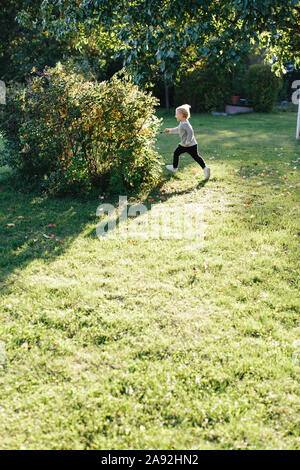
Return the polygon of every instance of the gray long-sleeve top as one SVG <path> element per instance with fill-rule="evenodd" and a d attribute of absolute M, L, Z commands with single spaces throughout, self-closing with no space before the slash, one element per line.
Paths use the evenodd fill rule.
<path fill-rule="evenodd" d="M 180 122 L 178 126 L 178 127 L 169 129 L 169 133 L 176 133 L 180 135 L 181 140 L 180 144 L 185 147 L 188 146 L 196 145 L 198 143 L 197 142 L 194 136 L 194 132 L 192 127 L 188 120 L 188 119 L 185 120 Z"/>

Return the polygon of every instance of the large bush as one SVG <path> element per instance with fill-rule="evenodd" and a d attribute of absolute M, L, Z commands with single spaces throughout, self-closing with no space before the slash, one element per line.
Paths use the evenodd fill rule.
<path fill-rule="evenodd" d="M 7 104 L 3 107 L 2 128 L 9 143 L 1 162 L 15 168 L 22 176 L 39 181 L 44 189 L 51 194 L 86 191 L 93 188 L 116 192 L 123 190 L 138 190 L 156 183 L 160 175 L 160 165 L 159 156 L 152 148 L 161 121 L 154 114 L 157 101 L 152 95 L 141 91 L 124 71 L 117 73 L 107 82 L 88 81 L 84 75 L 59 62 L 55 67 L 34 74 L 25 88 L 8 85 Z"/>
<path fill-rule="evenodd" d="M 249 66 L 248 73 L 248 95 L 249 99 L 253 106 L 254 111 L 261 112 L 268 112 L 272 111 L 274 105 L 281 85 L 281 80 L 271 71 L 271 67 L 267 65 L 263 64 L 254 64 Z"/>
<path fill-rule="evenodd" d="M 190 104 L 193 112 L 202 112 L 206 110 L 205 101 L 205 72 L 199 68 L 196 68 L 195 70 L 182 72 L 180 78 L 179 82 L 175 85 L 174 100 L 174 105 L 178 106 L 186 102 Z"/>
<path fill-rule="evenodd" d="M 175 97 L 174 95 L 175 107 L 186 102 L 190 104 L 194 112 L 213 111 L 224 111 L 229 87 L 230 78 L 229 73 L 224 70 L 216 64 L 209 64 L 202 60 L 201 59 L 194 68 L 182 70 L 180 73 L 180 77 L 175 87 Z"/>

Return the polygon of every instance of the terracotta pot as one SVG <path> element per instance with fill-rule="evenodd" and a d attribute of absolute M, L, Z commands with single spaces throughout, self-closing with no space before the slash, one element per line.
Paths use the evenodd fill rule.
<path fill-rule="evenodd" d="M 234 105 L 239 103 L 240 96 L 236 95 L 232 95 L 232 102 Z"/>

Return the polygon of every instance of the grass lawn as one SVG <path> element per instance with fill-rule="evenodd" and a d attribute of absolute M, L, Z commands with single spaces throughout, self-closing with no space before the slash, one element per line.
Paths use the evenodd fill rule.
<path fill-rule="evenodd" d="M 299 391 L 300 347 L 299 308 L 299 255 L 300 235 L 299 180 L 300 142 L 295 140 L 296 113 L 254 114 L 231 116 L 192 115 L 190 121 L 195 130 L 200 152 L 211 170 L 211 179 L 204 182 L 202 170 L 188 154 L 180 156 L 179 173 L 171 174 L 165 170 L 160 185 L 140 200 L 150 207 L 160 206 L 167 216 L 169 206 L 180 208 L 182 204 L 195 203 L 202 206 L 205 226 L 201 243 L 196 239 L 96 237 L 96 228 L 100 220 L 95 211 L 101 202 L 119 203 L 115 199 L 100 199 L 98 195 L 83 197 L 48 198 L 32 192 L 19 191 L 14 183 L 13 174 L 7 167 L 0 168 L 0 251 L 0 338 L 2 346 L 0 373 L 0 448 L 7 449 L 300 449 Z M 172 154 L 179 136 L 161 134 L 156 142 L 164 163 L 172 163 Z M 163 127 L 176 127 L 173 114 L 165 120 Z"/>

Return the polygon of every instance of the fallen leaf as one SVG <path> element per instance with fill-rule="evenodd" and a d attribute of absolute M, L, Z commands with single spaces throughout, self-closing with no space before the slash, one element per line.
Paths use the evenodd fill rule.
<path fill-rule="evenodd" d="M 15 226 L 15 224 L 13 223 L 8 223 L 7 226 L 10 227 Z"/>
<path fill-rule="evenodd" d="M 19 219 L 23 218 L 23 216 L 18 216 L 18 220 Z"/>

